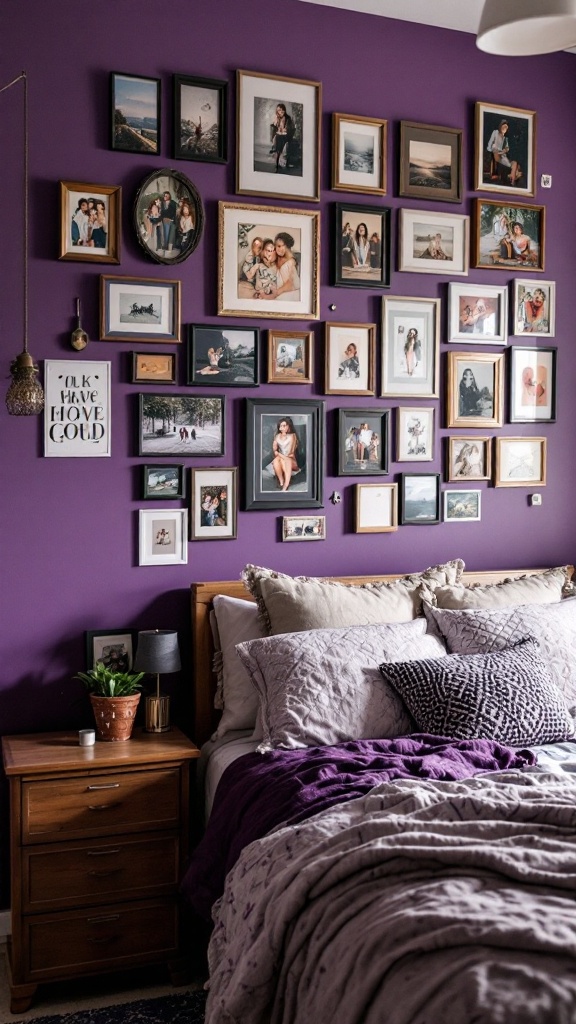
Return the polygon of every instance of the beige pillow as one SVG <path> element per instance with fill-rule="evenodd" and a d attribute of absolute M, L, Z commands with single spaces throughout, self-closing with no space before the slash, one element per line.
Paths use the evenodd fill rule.
<path fill-rule="evenodd" d="M 445 564 L 430 568 L 419 574 L 408 575 L 397 581 L 349 585 L 323 579 L 300 576 L 294 577 L 250 564 L 246 566 L 241 575 L 246 587 L 255 597 L 267 634 L 277 634 L 298 632 L 316 629 L 410 621 L 422 614 L 421 585 L 426 582 L 436 585 L 454 585 L 461 578 L 464 567 L 463 560 L 455 559 Z"/>
<path fill-rule="evenodd" d="M 437 607 L 448 609 L 460 609 L 499 608 L 519 605 L 556 603 L 573 590 L 570 581 L 571 569 L 570 565 L 547 570 L 541 574 L 529 576 L 521 576 L 494 584 L 466 586 L 461 584 L 451 585 L 438 585 L 425 580 L 422 589 L 422 599 Z"/>

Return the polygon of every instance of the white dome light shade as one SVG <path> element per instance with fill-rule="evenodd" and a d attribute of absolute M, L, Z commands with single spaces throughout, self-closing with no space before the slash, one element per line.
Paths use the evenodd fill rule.
<path fill-rule="evenodd" d="M 501 56 L 525 56 L 550 53 L 567 49 L 576 45 L 576 0 L 486 0 L 480 21 L 476 42 L 478 48 L 488 53 Z"/>

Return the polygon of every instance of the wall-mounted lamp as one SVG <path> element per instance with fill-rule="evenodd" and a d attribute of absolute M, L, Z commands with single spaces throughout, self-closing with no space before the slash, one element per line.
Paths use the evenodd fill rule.
<path fill-rule="evenodd" d="M 168 731 L 170 727 L 170 697 L 160 694 L 160 674 L 179 672 L 181 665 L 177 632 L 169 630 L 147 630 L 138 632 L 137 649 L 133 667 L 135 671 L 156 674 L 156 694 L 146 697 L 145 716 L 145 731 L 154 733 Z"/>
<path fill-rule="evenodd" d="M 485 0 L 476 41 L 477 48 L 494 55 L 505 56 L 524 56 L 544 54 L 568 49 L 576 45 L 576 0 Z"/>

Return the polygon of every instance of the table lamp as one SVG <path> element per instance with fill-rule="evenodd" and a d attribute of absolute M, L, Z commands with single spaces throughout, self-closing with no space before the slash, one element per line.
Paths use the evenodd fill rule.
<path fill-rule="evenodd" d="M 153 733 L 168 731 L 170 727 L 170 697 L 160 693 L 160 674 L 172 673 L 181 669 L 177 630 L 146 630 L 138 632 L 138 641 L 134 666 L 134 670 L 156 675 L 156 693 L 146 697 L 145 714 L 145 731 Z"/>

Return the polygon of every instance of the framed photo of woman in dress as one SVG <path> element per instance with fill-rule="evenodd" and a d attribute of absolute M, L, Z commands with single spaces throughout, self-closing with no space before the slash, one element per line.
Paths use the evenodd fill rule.
<path fill-rule="evenodd" d="M 540 348 L 519 346 L 511 346 L 509 380 L 510 386 L 509 421 L 523 423 L 556 422 L 556 393 L 557 347 Z"/>
<path fill-rule="evenodd" d="M 536 115 L 534 111 L 482 102 L 477 102 L 475 108 L 475 190 L 516 194 L 529 197 L 535 195 L 535 151 Z"/>
<path fill-rule="evenodd" d="M 440 299 L 396 297 L 382 299 L 382 380 L 381 393 L 383 397 L 429 398 L 439 396 L 439 363 Z"/>
<path fill-rule="evenodd" d="M 504 356 L 473 352 L 448 352 L 447 427 L 467 426 L 472 427 L 499 427 L 503 425 L 503 364 Z"/>
<path fill-rule="evenodd" d="M 375 348 L 376 324 L 365 324 L 327 323 L 325 327 L 325 394 L 340 394 L 375 395 Z"/>
<path fill-rule="evenodd" d="M 386 207 L 336 203 L 335 207 L 334 244 L 334 286 L 346 287 L 388 288 L 390 284 L 390 241 L 391 209 Z"/>
<path fill-rule="evenodd" d="M 294 400 L 246 399 L 247 409 L 246 479 L 245 496 L 245 509 L 321 507 L 323 503 L 324 450 L 324 402 L 313 400 Z"/>
<path fill-rule="evenodd" d="M 181 173 L 164 167 L 154 172 L 144 180 L 136 196 L 133 215 L 136 234 L 139 242 L 151 260 L 167 265 L 179 263 L 188 258 L 196 248 L 202 235 L 204 224 L 204 208 L 199 194 L 193 183 Z"/>

